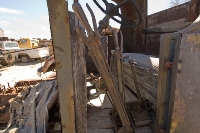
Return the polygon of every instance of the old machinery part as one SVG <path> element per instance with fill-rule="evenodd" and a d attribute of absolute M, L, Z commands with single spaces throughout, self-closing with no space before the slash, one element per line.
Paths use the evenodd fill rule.
<path fill-rule="evenodd" d="M 112 4 L 114 3 L 109 3 L 105 0 L 102 0 L 106 6 L 106 10 L 104 10 L 96 0 L 93 0 L 96 5 L 97 5 L 100 10 L 111 18 L 115 21 L 120 24 L 124 23 L 129 25 L 130 26 L 136 27 L 140 25 L 142 21 L 143 17 L 142 19 L 142 13 L 139 6 L 135 0 L 125 0 L 120 3 L 119 3 L 116 5 Z M 135 9 L 138 15 L 138 22 L 136 23 L 132 22 L 121 14 L 119 12 L 119 8 L 120 8 L 127 3 L 131 3 L 131 4 Z M 120 17 L 123 21 L 117 20 L 119 19 L 114 18 L 114 16 L 116 16 Z"/>
<path fill-rule="evenodd" d="M 110 94 L 115 106 L 118 113 L 123 126 L 119 131 L 120 132 L 128 133 L 132 133 L 133 131 L 133 129 L 131 127 L 130 123 L 126 110 L 119 93 L 114 83 L 112 74 L 110 68 L 106 59 L 105 54 L 101 45 L 99 32 L 97 27 L 96 24 L 96 20 L 93 12 L 89 6 L 88 4 L 87 7 L 89 10 L 91 14 L 94 28 L 94 32 L 90 26 L 85 14 L 80 4 L 76 2 L 73 5 L 73 10 L 80 20 L 82 24 L 85 28 L 87 32 L 88 37 L 84 34 L 80 27 L 76 29 L 77 32 L 88 47 L 89 51 L 90 52 L 95 64 L 97 67 L 100 74 L 105 80 L 106 85 L 109 92 L 109 94 Z"/>

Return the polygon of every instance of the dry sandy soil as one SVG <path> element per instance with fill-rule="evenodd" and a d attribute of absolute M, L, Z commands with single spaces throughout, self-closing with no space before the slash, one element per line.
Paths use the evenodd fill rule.
<path fill-rule="evenodd" d="M 43 65 L 41 64 L 45 63 L 40 61 L 34 60 L 36 61 L 32 61 L 28 63 L 21 63 L 19 62 L 12 66 L 6 67 L 1 68 L 0 71 L 1 76 L 0 77 L 0 84 L 5 85 L 7 88 L 8 84 L 8 81 L 11 87 L 13 87 L 16 81 L 17 83 L 19 80 L 36 79 L 40 78 L 42 79 L 52 74 L 52 72 L 48 72 L 48 73 L 42 75 L 42 77 L 39 77 L 37 74 L 37 69 Z"/>

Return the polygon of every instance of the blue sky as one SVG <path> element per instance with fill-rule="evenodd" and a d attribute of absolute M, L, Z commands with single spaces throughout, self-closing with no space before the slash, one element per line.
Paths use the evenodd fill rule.
<path fill-rule="evenodd" d="M 4 30 L 4 34 L 10 38 L 30 37 L 35 38 L 47 38 L 47 39 L 51 38 L 50 31 L 48 15 L 48 11 L 47 7 L 46 0 L 0 0 L 0 28 Z M 148 0 L 148 14 L 151 14 L 168 8 L 169 6 L 169 1 L 171 0 Z M 93 2 L 92 0 L 79 0 L 88 17 L 89 20 L 91 20 L 88 12 L 85 7 L 85 3 L 88 3 L 96 14 L 98 14 L 96 18 L 97 18 L 97 22 L 104 17 L 104 15 L 96 6 Z M 71 5 L 74 0 L 69 0 L 69 10 L 72 10 Z M 113 22 L 111 22 L 111 25 L 118 26 L 120 26 Z M 109 3 L 112 0 L 108 0 Z M 102 0 L 97 0 L 100 1 Z"/>

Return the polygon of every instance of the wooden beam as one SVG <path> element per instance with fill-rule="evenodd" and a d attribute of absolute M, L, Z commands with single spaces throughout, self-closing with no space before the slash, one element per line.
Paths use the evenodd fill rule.
<path fill-rule="evenodd" d="M 86 133 L 87 131 L 87 97 L 86 78 L 86 69 L 85 50 L 85 45 L 82 40 L 79 36 L 75 30 L 75 27 L 79 26 L 84 32 L 84 29 L 76 15 L 72 12 L 70 12 L 69 15 L 70 21 L 71 45 L 72 49 L 73 71 L 74 89 L 74 95 L 75 109 L 76 133 Z"/>
<path fill-rule="evenodd" d="M 75 128 L 75 124 L 74 95 L 74 91 L 73 70 L 72 63 L 73 65 L 72 56 L 72 50 L 70 40 L 70 28 L 69 19 L 68 8 L 65 0 L 47 0 L 47 2 L 49 13 L 50 24 L 54 50 L 56 62 L 57 78 L 59 94 L 60 112 L 61 116 L 62 130 L 63 133 L 76 133 Z"/>

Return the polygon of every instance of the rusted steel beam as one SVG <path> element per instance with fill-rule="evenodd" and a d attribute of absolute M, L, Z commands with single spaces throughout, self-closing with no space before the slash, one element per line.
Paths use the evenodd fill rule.
<path fill-rule="evenodd" d="M 166 64 L 167 60 L 168 62 L 172 62 L 174 58 L 174 54 L 175 46 L 177 40 L 176 39 L 178 36 L 175 34 L 163 34 L 161 37 L 160 53 L 159 60 L 159 74 L 158 81 L 157 100 L 157 104 L 156 123 L 156 128 L 154 128 L 158 131 L 160 129 L 165 129 L 167 128 L 168 112 L 170 95 L 172 79 L 172 70 L 170 66 L 173 65 L 170 63 Z M 167 65 L 167 69 L 166 67 Z"/>
<path fill-rule="evenodd" d="M 75 119 L 74 98 L 74 93 L 73 89 L 74 87 L 73 76 L 72 57 L 72 53 L 70 41 L 70 28 L 69 21 L 68 8 L 65 0 L 47 0 L 47 2 L 49 13 L 50 24 L 53 42 L 53 45 L 55 54 L 56 66 L 57 74 L 57 78 L 59 94 L 60 111 L 61 115 L 62 131 L 64 133 L 75 133 Z"/>

